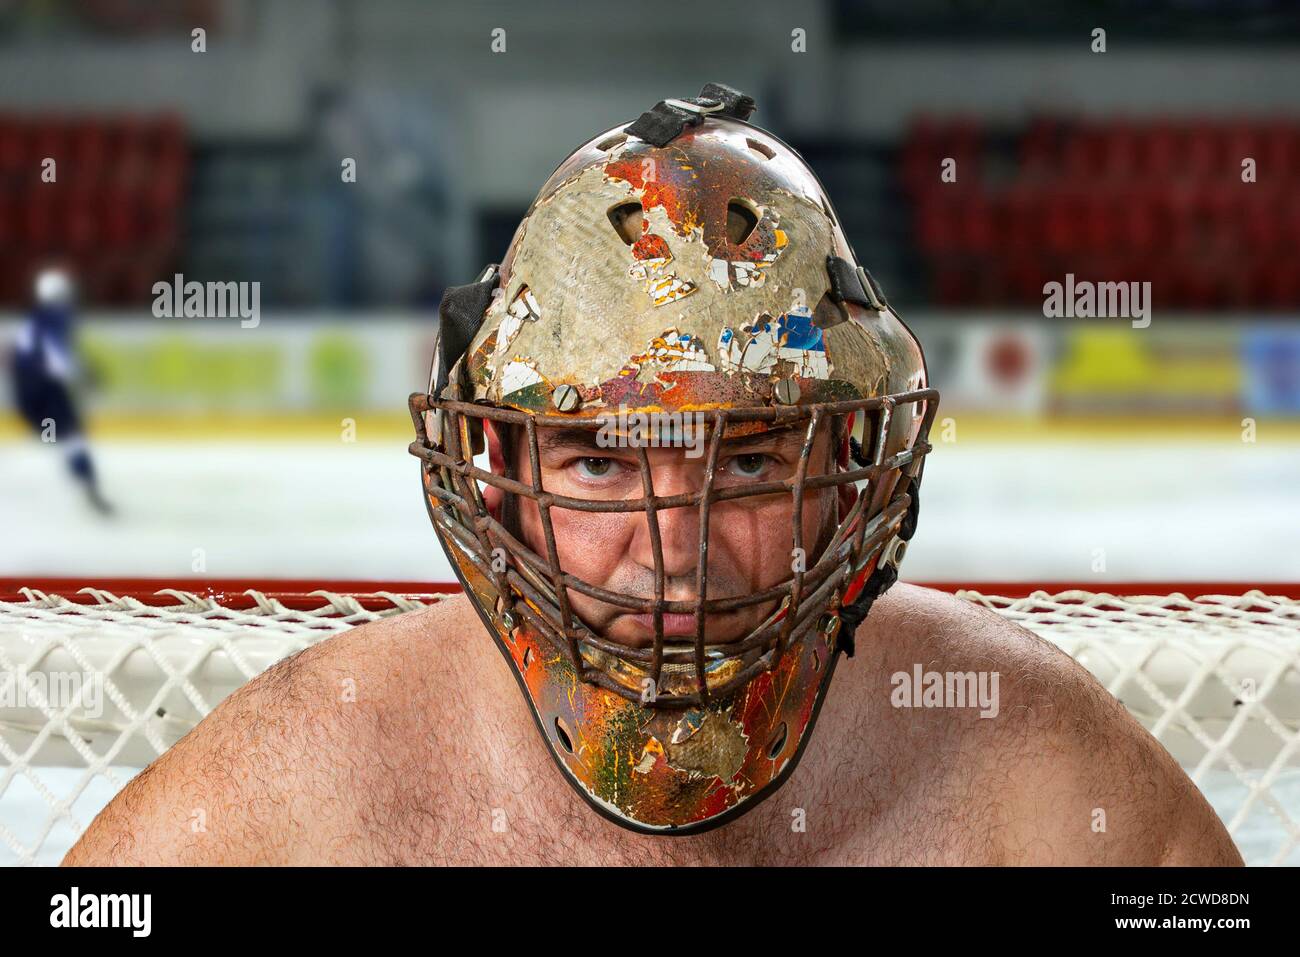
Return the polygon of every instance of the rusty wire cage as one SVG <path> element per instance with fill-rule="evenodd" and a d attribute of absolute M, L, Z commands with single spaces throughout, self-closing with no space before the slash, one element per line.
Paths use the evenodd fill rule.
<path fill-rule="evenodd" d="M 939 395 L 931 388 L 900 394 L 797 406 L 713 410 L 707 413 L 708 450 L 699 491 L 657 497 L 644 443 L 636 446 L 642 491 L 640 498 L 593 500 L 560 495 L 544 489 L 539 464 L 538 431 L 550 428 L 594 430 L 608 425 L 609 417 L 536 414 L 415 392 L 408 402 L 418 436 L 409 451 L 421 459 L 428 512 L 455 566 L 455 550 L 464 555 L 498 595 L 494 617 L 507 633 L 525 620 L 566 656 L 578 676 L 624 697 L 668 708 L 698 706 L 739 689 L 758 674 L 776 666 L 783 652 L 813 628 L 822 628 L 833 638 L 840 625 L 839 610 L 879 563 L 901 557 L 890 548 L 912 507 Z M 790 493 L 793 507 L 792 549 L 803 549 L 804 491 L 848 484 L 858 485 L 858 498 L 808 569 L 793 563 L 791 575 L 778 584 L 744 596 L 709 598 L 708 556 L 711 507 L 718 501 Z M 551 508 L 597 513 L 644 512 L 654 557 L 654 596 L 634 596 L 613 592 L 576 577 L 560 567 Z M 733 488 L 715 488 L 715 471 L 722 442 L 731 427 L 782 429 L 802 426 L 805 431 L 798 464 L 792 477 Z M 666 601 L 663 551 L 657 515 L 661 510 L 690 507 L 699 509 L 699 543 L 694 600 Z M 654 643 L 646 649 L 615 642 L 591 630 L 571 608 L 569 589 L 613 606 L 654 617 Z M 472 458 L 483 449 L 483 420 L 524 430 L 532 480 L 530 484 L 477 467 Z M 478 481 L 537 504 L 545 546 L 544 556 L 529 546 L 515 528 L 488 512 Z M 853 441 L 847 468 L 836 462 L 826 474 L 809 474 L 809 459 L 820 430 L 836 417 L 863 416 L 862 442 Z M 716 645 L 706 642 L 705 616 L 774 602 L 777 608 L 741 640 Z M 896 408 L 911 403 L 922 409 L 915 439 L 890 452 L 890 432 Z M 697 628 L 689 645 L 665 642 L 664 614 L 694 614 Z M 893 477 L 891 497 L 873 514 L 867 513 L 880 485 Z"/>

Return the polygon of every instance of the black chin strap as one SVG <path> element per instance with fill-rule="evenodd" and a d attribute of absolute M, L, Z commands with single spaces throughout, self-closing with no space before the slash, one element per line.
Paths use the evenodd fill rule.
<path fill-rule="evenodd" d="M 867 616 L 875 602 L 882 595 L 897 581 L 898 575 L 897 567 L 891 563 L 876 568 L 865 584 L 863 589 L 854 601 L 840 609 L 841 626 L 838 638 L 838 645 L 847 658 L 855 655 L 855 641 L 857 628 Z"/>
<path fill-rule="evenodd" d="M 893 561 L 886 564 L 879 563 L 854 601 L 840 608 L 841 625 L 837 641 L 838 645 L 847 657 L 854 657 L 856 631 L 867 616 L 875 602 L 898 580 L 898 567 Z M 911 502 L 897 533 L 902 541 L 909 541 L 915 533 L 919 511 L 918 482 L 910 481 L 909 493 Z"/>

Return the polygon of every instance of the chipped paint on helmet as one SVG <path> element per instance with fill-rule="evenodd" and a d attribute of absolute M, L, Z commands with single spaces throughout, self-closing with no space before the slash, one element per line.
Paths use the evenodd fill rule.
<path fill-rule="evenodd" d="M 577 387 L 586 415 L 614 406 L 683 411 L 770 405 L 775 381 L 797 377 L 801 404 L 875 395 L 905 387 L 890 381 L 890 345 L 902 328 L 890 314 L 827 301 L 826 254 L 853 256 L 810 171 L 781 143 L 745 123 L 710 118 L 706 132 L 690 131 L 662 149 L 632 138 L 608 153 L 589 142 L 558 170 L 533 203 L 501 265 L 501 295 L 492 303 L 466 357 L 474 398 L 537 413 L 551 410 L 549 390 L 563 383 Z M 646 345 L 672 328 L 693 343 L 689 357 L 645 364 Z M 741 244 L 732 243 L 726 233 L 727 203 L 742 200 L 759 220 Z M 631 245 L 612 225 L 609 211 L 631 202 L 642 204 L 641 235 Z M 746 145 L 756 139 L 773 149 L 769 159 Z M 526 289 L 531 319 L 522 318 L 517 302 Z"/>
<path fill-rule="evenodd" d="M 681 278 L 668 269 L 674 258 L 666 240 L 657 234 L 646 233 L 632 245 L 633 262 L 628 271 L 630 276 L 640 283 L 656 307 L 685 298 L 699 288 L 692 282 Z"/>
<path fill-rule="evenodd" d="M 807 378 L 826 379 L 830 377 L 831 367 L 826 351 L 824 332 L 813 325 L 811 313 L 804 306 L 801 311 L 793 310 L 774 320 L 768 315 L 761 316 L 753 323 L 741 327 L 739 333 L 729 327 L 723 330 L 718 343 L 721 368 L 726 372 L 746 371 L 767 374 L 773 373 L 781 362 L 790 364 L 794 375 Z"/>

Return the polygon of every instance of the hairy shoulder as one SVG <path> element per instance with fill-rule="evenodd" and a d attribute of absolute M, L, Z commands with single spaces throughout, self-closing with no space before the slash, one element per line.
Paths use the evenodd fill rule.
<path fill-rule="evenodd" d="M 948 799 L 971 809 L 971 825 L 980 827 L 989 856 L 1007 863 L 1070 864 L 1237 864 L 1241 859 L 1218 817 L 1172 757 L 1087 670 L 1054 645 L 992 612 L 940 592 L 900 585 L 872 612 L 870 637 L 869 670 L 877 682 L 888 681 L 892 707 L 878 710 L 900 735 L 932 753 L 933 761 L 921 765 L 940 781 Z"/>
<path fill-rule="evenodd" d="M 347 630 L 278 663 L 227 698 L 192 731 L 134 779 L 95 820 L 63 863 L 67 864 L 202 864 L 359 862 L 384 859 L 387 815 L 418 813 L 419 782 L 433 772 L 438 750 L 423 745 L 432 703 L 449 691 L 443 666 L 460 621 L 458 597 L 429 608 Z"/>

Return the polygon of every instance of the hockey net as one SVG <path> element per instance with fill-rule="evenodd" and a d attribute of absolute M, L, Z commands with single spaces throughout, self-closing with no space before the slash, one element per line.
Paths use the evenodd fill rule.
<path fill-rule="evenodd" d="M 381 588 L 351 582 L 313 588 L 303 583 L 162 587 L 162 583 L 117 582 L 81 589 L 64 582 L 20 588 L 0 584 L 0 864 L 56 863 L 102 806 L 140 770 L 179 739 L 227 695 L 277 661 L 350 627 L 443 600 L 448 594 L 413 582 Z M 1300 593 L 1275 589 L 1216 594 L 1096 592 L 1083 589 L 967 588 L 945 585 L 963 599 L 986 607 L 1052 641 L 1090 670 L 1179 760 L 1219 813 L 1250 864 L 1300 864 Z"/>

